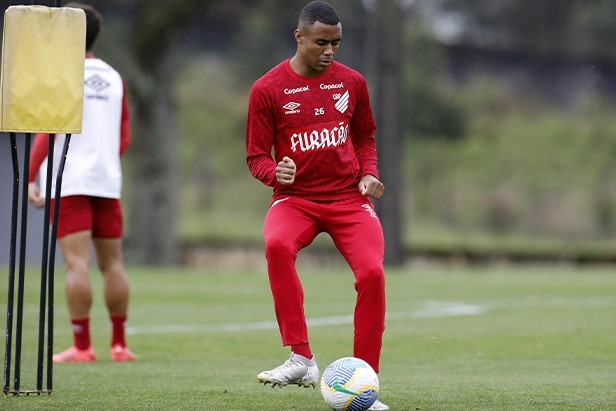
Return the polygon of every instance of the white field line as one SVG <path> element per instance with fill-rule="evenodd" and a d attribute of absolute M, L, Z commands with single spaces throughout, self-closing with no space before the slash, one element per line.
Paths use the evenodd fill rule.
<path fill-rule="evenodd" d="M 138 327 L 129 326 L 127 329 L 127 334 L 163 334 L 186 333 L 196 333 L 242 331 L 268 330 L 277 329 L 279 325 L 274 321 L 258 321 L 256 322 L 230 323 L 211 324 L 175 325 L 165 325 Z M 435 318 L 455 317 L 460 316 L 479 315 L 485 312 L 487 308 L 483 306 L 451 302 L 427 301 L 421 309 L 409 312 L 396 312 L 388 313 L 386 317 L 387 321 L 410 319 Z M 308 319 L 307 323 L 309 327 L 330 326 L 344 325 L 353 323 L 353 315 L 345 316 L 333 316 Z"/>
<path fill-rule="evenodd" d="M 486 300 L 474 304 L 437 301 L 425 301 L 419 309 L 407 312 L 387 312 L 387 321 L 413 319 L 425 319 L 480 315 L 485 313 L 490 309 L 513 309 L 535 307 L 562 308 L 589 308 L 612 307 L 616 306 L 616 298 L 603 296 L 604 297 L 560 298 L 549 298 L 538 300 L 534 298 Z M 219 323 L 215 324 L 187 324 L 144 326 L 127 326 L 127 334 L 173 334 L 268 330 L 277 329 L 277 323 L 273 321 L 257 321 L 253 322 Z M 352 324 L 353 320 L 352 315 L 314 318 L 307 320 L 309 327 L 330 326 Z M 38 312 L 38 304 L 24 304 L 24 317 L 30 317 Z M 25 325 L 23 332 L 34 335 L 38 333 L 38 327 L 34 328 Z M 70 330 L 56 329 L 54 333 L 58 335 L 69 334 Z"/>

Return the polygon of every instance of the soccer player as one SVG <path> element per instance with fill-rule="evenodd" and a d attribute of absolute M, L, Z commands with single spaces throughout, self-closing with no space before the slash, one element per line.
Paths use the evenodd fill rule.
<path fill-rule="evenodd" d="M 265 219 L 263 231 L 269 279 L 275 310 L 283 345 L 291 347 L 290 358 L 280 366 L 257 375 L 260 383 L 284 386 L 288 384 L 313 387 L 319 382 L 319 369 L 310 347 L 303 305 L 304 295 L 295 265 L 298 252 L 309 245 L 320 232 L 327 232 L 354 272 L 357 295 L 355 310 L 353 355 L 366 361 L 378 372 L 385 314 L 384 239 L 380 223 L 370 198 L 378 199 L 384 194 L 384 187 L 378 178 L 375 126 L 365 79 L 357 72 L 333 60 L 342 41 L 342 25 L 334 8 L 322 1 L 312 1 L 300 13 L 297 28 L 294 32 L 297 48 L 295 55 L 279 64 L 254 83 L 250 95 L 246 130 L 247 164 L 252 175 L 264 184 L 273 188 L 273 198 Z M 388 410 L 387 406 L 377 400 L 370 410 Z"/>
<path fill-rule="evenodd" d="M 57 236 L 66 271 L 66 296 L 75 344 L 66 350 L 52 356 L 55 363 L 92 362 L 97 361 L 90 337 L 89 313 L 92 305 L 92 290 L 89 276 L 90 254 L 90 243 L 94 246 L 97 264 L 104 278 L 104 298 L 110 317 L 112 333 L 110 354 L 112 361 L 130 361 L 136 358 L 126 345 L 125 333 L 129 296 L 129 284 L 124 268 L 121 246 L 123 223 L 120 199 L 122 174 L 120 158 L 130 144 L 130 128 L 128 107 L 123 82 L 118 72 L 106 63 L 93 55 L 92 48 L 101 27 L 102 17 L 92 6 L 70 2 L 66 7 L 82 8 L 86 15 L 85 78 L 82 134 L 72 136 L 63 175 Z M 35 178 L 48 153 L 48 135 L 37 135 L 33 144 L 30 167 L 29 200 L 35 207 L 43 207 L 45 202 Z M 54 177 L 52 185 L 52 196 L 55 192 L 55 179 L 65 136 L 57 134 L 54 147 Z"/>

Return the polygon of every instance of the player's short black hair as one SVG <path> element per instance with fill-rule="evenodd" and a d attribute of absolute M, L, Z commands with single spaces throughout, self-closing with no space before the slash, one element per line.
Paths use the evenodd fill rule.
<path fill-rule="evenodd" d="M 91 50 L 98 35 L 101 29 L 102 25 L 102 16 L 93 6 L 81 3 L 76 2 L 72 2 L 65 5 L 65 7 L 78 8 L 84 10 L 86 17 L 86 42 L 85 47 L 86 51 Z"/>
<path fill-rule="evenodd" d="M 335 9 L 329 4 L 323 1 L 312 1 L 303 8 L 299 15 L 298 24 L 298 28 L 305 26 L 311 26 L 317 22 L 321 22 L 321 23 L 334 26 L 340 23 L 340 19 Z"/>

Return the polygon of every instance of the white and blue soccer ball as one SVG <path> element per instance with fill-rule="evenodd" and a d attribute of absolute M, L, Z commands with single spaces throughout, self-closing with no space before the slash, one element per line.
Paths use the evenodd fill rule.
<path fill-rule="evenodd" d="M 362 360 L 354 357 L 345 357 L 332 362 L 325 370 L 321 379 L 321 392 L 325 401 L 330 408 L 336 411 L 348 410 L 351 411 L 365 411 L 376 401 L 379 388 L 379 383 L 377 374 L 369 364 Z"/>

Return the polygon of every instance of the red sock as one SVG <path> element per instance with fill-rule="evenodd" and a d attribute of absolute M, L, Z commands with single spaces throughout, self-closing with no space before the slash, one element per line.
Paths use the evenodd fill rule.
<path fill-rule="evenodd" d="M 291 346 L 293 353 L 300 355 L 308 359 L 312 359 L 312 355 L 309 344 L 307 343 L 303 344 L 291 345 Z"/>
<path fill-rule="evenodd" d="M 74 339 L 74 344 L 77 349 L 82 350 L 87 350 L 90 346 L 89 320 L 89 317 L 82 319 L 71 319 L 72 328 Z"/>
<path fill-rule="evenodd" d="M 111 346 L 113 347 L 119 345 L 123 347 L 127 346 L 126 345 L 125 336 L 125 327 L 127 316 L 110 316 L 112 327 L 112 331 Z"/>

